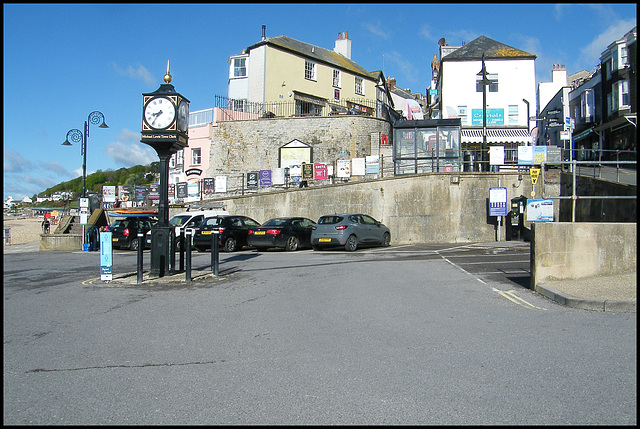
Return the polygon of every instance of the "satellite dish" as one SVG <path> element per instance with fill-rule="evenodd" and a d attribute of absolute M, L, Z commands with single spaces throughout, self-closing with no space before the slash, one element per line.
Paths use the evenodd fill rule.
<path fill-rule="evenodd" d="M 445 46 L 446 42 L 445 43 L 445 39 L 444 37 L 442 38 L 438 41 L 438 45 L 441 46 Z"/>

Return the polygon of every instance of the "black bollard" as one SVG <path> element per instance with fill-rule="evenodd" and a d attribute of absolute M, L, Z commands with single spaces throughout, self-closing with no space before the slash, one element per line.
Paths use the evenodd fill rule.
<path fill-rule="evenodd" d="M 179 257 L 179 268 L 181 272 L 185 269 L 184 264 L 184 259 L 185 253 L 184 255 L 185 247 L 185 239 L 184 241 L 185 233 L 184 228 L 180 228 L 179 241 L 180 246 Z"/>
<path fill-rule="evenodd" d="M 144 241 L 144 236 L 142 232 L 138 232 L 137 237 L 138 242 L 137 255 L 137 284 L 141 284 L 143 280 L 143 251 L 145 246 Z"/>
<path fill-rule="evenodd" d="M 187 283 L 191 283 L 191 241 L 191 237 L 190 230 L 189 232 L 185 234 L 185 239 L 184 243 L 186 250 L 186 256 L 185 254 L 186 260 L 185 280 Z"/>
<path fill-rule="evenodd" d="M 174 274 L 176 272 L 175 265 L 176 240 L 175 234 L 173 230 L 172 230 L 169 237 L 170 238 L 169 251 L 169 270 L 170 274 Z"/>
<path fill-rule="evenodd" d="M 211 265 L 214 276 L 218 276 L 219 258 L 219 234 L 212 230 L 212 236 L 211 259 Z"/>

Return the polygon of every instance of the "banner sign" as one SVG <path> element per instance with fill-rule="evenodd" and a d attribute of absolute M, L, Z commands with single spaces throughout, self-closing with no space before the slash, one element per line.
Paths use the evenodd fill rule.
<path fill-rule="evenodd" d="M 319 163 L 315 163 L 314 166 L 314 179 L 317 180 L 326 180 L 328 176 L 327 171 L 327 165 L 325 164 Z"/>
<path fill-rule="evenodd" d="M 314 180 L 313 168 L 313 164 L 302 163 L 302 180 Z"/>
<path fill-rule="evenodd" d="M 100 272 L 102 281 L 111 281 L 112 279 L 112 232 L 99 232 L 100 248 Z"/>
<path fill-rule="evenodd" d="M 247 173 L 247 177 L 246 188 L 249 189 L 258 189 L 259 172 L 249 172 Z"/>
<path fill-rule="evenodd" d="M 209 195 L 213 194 L 215 189 L 214 186 L 214 179 L 212 178 L 204 178 L 203 181 L 203 194 L 205 195 Z"/>
<path fill-rule="evenodd" d="M 527 202 L 526 212 L 527 216 L 526 217 L 527 221 L 548 221 L 553 222 L 554 218 L 554 211 L 553 200 L 541 199 L 528 199 Z"/>

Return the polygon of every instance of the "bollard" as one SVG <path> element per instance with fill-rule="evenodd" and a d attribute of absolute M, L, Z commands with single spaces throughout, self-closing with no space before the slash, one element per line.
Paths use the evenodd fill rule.
<path fill-rule="evenodd" d="M 8 227 L 4 227 L 4 229 L 5 243 L 9 245 L 11 244 L 10 229 L 12 228 Z"/>
<path fill-rule="evenodd" d="M 186 252 L 185 256 L 186 258 L 185 280 L 187 283 L 191 283 L 191 238 L 191 230 L 186 232 L 184 245 Z"/>
<path fill-rule="evenodd" d="M 185 269 L 184 265 L 185 249 L 185 232 L 184 228 L 180 228 L 179 241 L 180 245 L 179 258 L 179 268 L 181 272 Z"/>
<path fill-rule="evenodd" d="M 219 258 L 219 233 L 214 230 L 212 233 L 211 259 L 211 265 L 214 276 L 218 276 Z"/>
<path fill-rule="evenodd" d="M 175 267 L 175 260 L 176 242 L 176 238 L 174 230 L 172 230 L 169 239 L 170 237 L 169 252 L 169 272 L 170 274 L 174 274 L 176 272 Z"/>
<path fill-rule="evenodd" d="M 145 241 L 144 235 L 139 231 L 137 235 L 138 244 L 137 253 L 137 284 L 141 284 L 143 280 L 143 252 L 145 245 L 144 241 Z"/>

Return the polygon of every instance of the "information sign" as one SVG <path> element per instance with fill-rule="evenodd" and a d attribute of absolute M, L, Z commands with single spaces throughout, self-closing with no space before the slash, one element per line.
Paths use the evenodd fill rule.
<path fill-rule="evenodd" d="M 507 187 L 493 187 L 489 189 L 489 216 L 506 216 L 508 212 L 507 211 Z"/>
<path fill-rule="evenodd" d="M 541 169 L 537 168 L 532 168 L 529 170 L 532 184 L 534 185 L 536 184 L 541 171 Z"/>
<path fill-rule="evenodd" d="M 101 279 L 103 281 L 112 281 L 112 232 L 105 232 L 100 232 L 100 261 L 101 269 L 100 267 Z"/>

